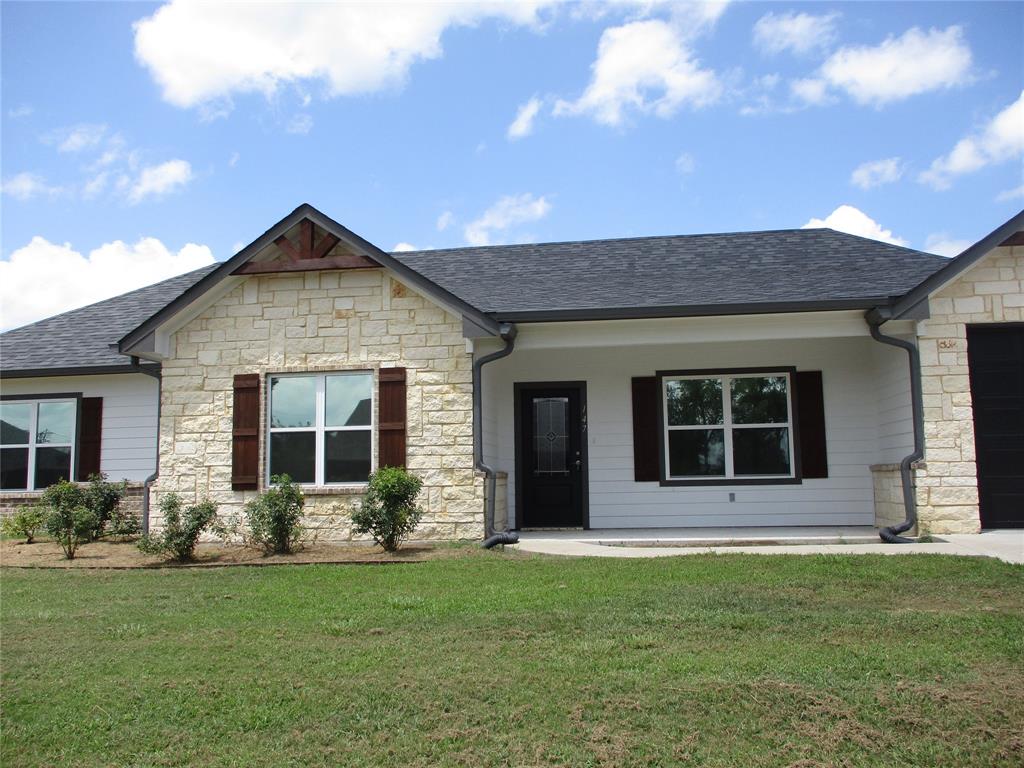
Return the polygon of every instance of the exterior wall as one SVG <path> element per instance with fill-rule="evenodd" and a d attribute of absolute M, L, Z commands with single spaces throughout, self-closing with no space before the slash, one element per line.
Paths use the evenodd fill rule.
<path fill-rule="evenodd" d="M 898 409 L 901 360 L 898 355 L 877 355 L 862 318 L 857 317 L 856 337 L 659 344 L 626 346 L 565 349 L 530 349 L 531 327 L 520 327 L 520 348 L 509 357 L 489 364 L 485 370 L 495 378 L 498 396 L 485 401 L 485 409 L 497 409 L 497 468 L 508 472 L 509 514 L 514 517 L 515 489 L 513 402 L 513 382 L 576 380 L 587 381 L 590 524 L 591 528 L 780 525 L 874 525 L 874 484 L 870 468 L 882 453 L 899 453 L 904 438 L 881 424 L 890 422 Z M 717 369 L 755 366 L 789 366 L 823 372 L 829 478 L 804 480 L 801 484 L 694 487 L 662 487 L 656 482 L 636 483 L 633 478 L 631 378 L 670 369 Z M 890 396 L 882 403 L 877 396 L 877 380 L 889 381 Z M 685 338 L 687 325 L 681 324 L 677 338 Z M 909 411 L 909 393 L 903 407 Z"/>
<path fill-rule="evenodd" d="M 461 319 L 434 305 L 377 269 L 252 276 L 217 300 L 172 335 L 170 356 L 163 364 L 163 397 L 160 436 L 161 476 L 155 487 L 152 526 L 159 528 L 158 498 L 173 490 L 188 500 L 207 497 L 217 503 L 224 518 L 243 518 L 243 505 L 257 493 L 231 490 L 232 376 L 241 373 L 276 373 L 357 369 L 375 371 L 384 366 L 407 367 L 407 465 L 425 481 L 421 499 L 426 513 L 415 538 L 479 538 L 482 534 L 483 482 L 472 467 L 472 360 L 461 332 Z M 359 487 L 306 490 L 306 523 L 323 540 L 351 539 L 349 513 L 364 491 Z M 266 433 L 266 387 L 264 378 L 261 441 L 261 487 L 265 479 Z M 373 454 L 376 466 L 377 437 L 374 433 Z"/>
<path fill-rule="evenodd" d="M 27 397 L 40 394 L 81 392 L 84 397 L 103 397 L 101 456 L 101 469 L 111 481 L 129 480 L 142 483 L 156 468 L 158 381 L 144 374 L 105 375 L 3 379 L 0 383 L 0 391 L 4 395 L 23 395 Z"/>
<path fill-rule="evenodd" d="M 999 247 L 929 299 L 930 319 L 918 323 L 918 342 L 921 354 L 927 467 L 917 471 L 917 497 L 921 524 L 933 533 L 962 533 L 980 531 L 973 422 L 967 351 L 966 325 L 1024 321 L 1024 247 Z"/>
<path fill-rule="evenodd" d="M 19 507 L 38 503 L 42 494 L 41 490 L 31 492 L 24 492 L 6 493 L 0 496 L 0 518 L 13 514 Z M 141 521 L 142 517 L 142 503 L 144 491 L 143 483 L 129 483 L 127 491 L 121 502 L 122 508 L 129 512 Z"/>

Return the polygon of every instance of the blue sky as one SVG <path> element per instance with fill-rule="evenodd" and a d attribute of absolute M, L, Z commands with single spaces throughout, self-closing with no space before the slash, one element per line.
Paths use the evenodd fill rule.
<path fill-rule="evenodd" d="M 477 4 L 342 7 L 320 4 L 281 6 L 4 2 L 2 12 L 2 251 L 0 287 L 4 327 L 11 327 L 231 255 L 300 203 L 308 201 L 385 249 L 492 243 L 784 228 L 820 223 L 951 255 L 1024 207 L 1021 156 L 1024 149 L 1024 3 L 981 3 Z"/>

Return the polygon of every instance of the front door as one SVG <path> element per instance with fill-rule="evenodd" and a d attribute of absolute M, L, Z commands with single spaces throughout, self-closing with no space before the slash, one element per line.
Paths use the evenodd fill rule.
<path fill-rule="evenodd" d="M 967 330 L 969 368 L 973 409 L 978 488 L 981 523 L 983 528 L 1024 528 L 1024 325 L 1007 326 L 970 326 Z"/>
<path fill-rule="evenodd" d="M 585 405 L 585 389 L 582 383 L 518 384 L 518 457 L 517 520 L 521 528 L 581 527 L 585 525 L 586 488 Z"/>

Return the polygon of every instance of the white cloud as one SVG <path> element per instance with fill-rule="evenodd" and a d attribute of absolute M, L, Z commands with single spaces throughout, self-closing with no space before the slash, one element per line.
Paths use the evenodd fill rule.
<path fill-rule="evenodd" d="M 407 242 L 399 242 L 392 248 L 392 252 L 406 252 L 419 250 L 415 246 Z"/>
<path fill-rule="evenodd" d="M 1002 191 L 995 198 L 996 202 L 1005 202 L 1020 198 L 1024 198 L 1024 184 L 1017 187 Z"/>
<path fill-rule="evenodd" d="M 535 120 L 542 105 L 542 100 L 535 96 L 519 107 L 515 118 L 512 123 L 508 126 L 506 137 L 511 141 L 526 137 L 533 132 L 533 125 Z"/>
<path fill-rule="evenodd" d="M 926 33 L 915 27 L 908 30 L 900 37 L 889 37 L 877 46 L 854 46 L 842 48 L 831 55 L 821 68 L 821 75 L 832 87 L 845 91 L 858 103 L 879 106 L 923 93 L 965 84 L 971 81 L 972 55 L 959 26 L 951 26 L 944 30 L 931 29 Z"/>
<path fill-rule="evenodd" d="M 101 171 L 85 183 L 82 189 L 82 198 L 89 200 L 94 199 L 102 193 L 105 189 L 109 180 L 110 173 L 107 171 Z"/>
<path fill-rule="evenodd" d="M 188 184 L 193 177 L 191 166 L 189 162 L 179 159 L 175 159 L 153 166 L 144 167 L 128 191 L 128 202 L 134 205 L 150 197 L 160 197 L 173 192 L 178 191 Z"/>
<path fill-rule="evenodd" d="M 795 79 L 790 82 L 790 90 L 793 97 L 798 101 L 806 105 L 821 105 L 831 102 L 832 98 L 828 92 L 828 84 L 820 78 L 811 78 Z"/>
<path fill-rule="evenodd" d="M 0 262 L 0 328 L 15 327 L 107 298 L 213 263 L 215 258 L 208 247 L 189 243 L 176 252 L 171 251 L 156 238 L 143 238 L 133 245 L 118 241 L 107 243 L 93 250 L 86 256 L 72 248 L 70 244 L 52 243 L 37 235 L 27 245 L 14 251 L 9 259 Z"/>
<path fill-rule="evenodd" d="M 928 252 L 943 256 L 952 257 L 958 255 L 972 244 L 971 240 L 951 238 L 948 233 L 942 232 L 929 235 L 925 244 L 924 250 Z"/>
<path fill-rule="evenodd" d="M 675 167 L 678 173 L 682 175 L 687 175 L 694 172 L 696 165 L 695 158 L 689 152 L 682 152 L 677 158 L 675 162 Z"/>
<path fill-rule="evenodd" d="M 230 155 L 228 163 L 229 167 L 233 168 L 236 167 L 240 159 L 240 153 L 236 151 Z"/>
<path fill-rule="evenodd" d="M 850 181 L 854 185 L 864 190 L 868 190 L 872 188 L 897 181 L 903 176 L 904 166 L 899 156 L 884 159 L 862 163 L 852 172 Z"/>
<path fill-rule="evenodd" d="M 592 78 L 583 94 L 575 101 L 558 100 L 553 111 L 557 115 L 588 115 L 598 122 L 610 126 L 621 125 L 628 110 L 652 114 L 665 118 L 670 117 L 686 104 L 696 109 L 712 103 L 722 94 L 722 85 L 713 70 L 702 68 L 687 45 L 687 37 L 692 31 L 662 20 L 650 19 L 605 29 L 599 42 L 597 58 L 591 66 Z"/>
<path fill-rule="evenodd" d="M 34 112 L 34 108 L 28 104 L 23 104 L 11 109 L 8 112 L 8 116 L 13 119 L 22 119 L 31 116 Z"/>
<path fill-rule="evenodd" d="M 455 220 L 455 216 L 453 212 L 449 210 L 442 212 L 439 216 L 436 223 L 436 227 L 439 232 L 447 229 Z"/>
<path fill-rule="evenodd" d="M 504 196 L 484 212 L 480 217 L 466 225 L 464 232 L 465 239 L 470 245 L 481 246 L 492 244 L 492 236 L 497 232 L 504 232 L 515 225 L 539 220 L 547 216 L 551 209 L 551 205 L 543 196 L 538 198 L 529 193 Z"/>
<path fill-rule="evenodd" d="M 761 17 L 755 24 L 753 31 L 754 44 L 762 51 L 769 54 L 776 54 L 789 50 L 796 54 L 803 55 L 818 50 L 825 50 L 833 43 L 836 37 L 835 24 L 839 14 L 831 13 L 820 15 L 790 12 L 778 15 L 770 12 Z"/>
<path fill-rule="evenodd" d="M 57 145 L 58 152 L 66 153 L 74 153 L 93 148 L 101 143 L 107 131 L 107 126 L 100 124 L 80 124 L 72 127 L 59 129 L 46 134 L 43 138 L 44 143 Z"/>
<path fill-rule="evenodd" d="M 960 140 L 948 154 L 933 161 L 930 167 L 918 176 L 919 181 L 940 190 L 949 188 L 956 176 L 968 174 L 990 165 L 995 165 L 1021 157 L 1024 152 L 1024 90 L 1019 98 L 1000 112 L 977 132 Z"/>
<path fill-rule="evenodd" d="M 298 113 L 293 116 L 286 125 L 286 131 L 291 134 L 304 135 L 308 134 L 312 129 L 314 122 L 313 117 L 307 113 Z"/>
<path fill-rule="evenodd" d="M 55 197 L 65 192 L 64 188 L 48 184 L 45 178 L 39 174 L 28 172 L 23 172 L 7 178 L 2 183 L 2 193 L 19 200 L 29 200 L 42 196 Z"/>
<path fill-rule="evenodd" d="M 331 96 L 367 93 L 402 84 L 414 62 L 442 56 L 441 36 L 452 26 L 470 26 L 491 18 L 518 26 L 536 26 L 540 23 L 539 11 L 546 3 L 539 0 L 517 3 L 411 3 L 398 7 L 373 4 L 309 3 L 196 3 L 173 0 L 135 24 L 135 56 L 161 87 L 164 100 L 179 107 L 213 107 L 215 117 L 229 108 L 232 94 L 254 92 L 270 96 L 283 85 L 301 86 L 311 81 L 324 82 Z"/>
<path fill-rule="evenodd" d="M 810 219 L 802 228 L 827 228 L 900 246 L 908 246 L 908 241 L 894 235 L 891 230 L 885 229 L 867 215 L 855 207 L 848 205 L 841 205 L 824 219 L 814 218 Z"/>

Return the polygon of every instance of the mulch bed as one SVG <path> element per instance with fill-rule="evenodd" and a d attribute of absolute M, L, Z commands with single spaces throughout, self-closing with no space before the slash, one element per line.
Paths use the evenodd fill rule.
<path fill-rule="evenodd" d="M 0 566 L 19 568 L 103 569 L 180 568 L 314 564 L 390 564 L 411 563 L 462 556 L 469 545 L 447 545 L 411 544 L 404 546 L 396 553 L 388 553 L 374 545 L 312 543 L 289 555 L 266 554 L 259 549 L 238 544 L 200 543 L 196 548 L 194 562 L 177 563 L 160 556 L 141 553 L 133 541 L 100 541 L 82 545 L 73 560 L 65 560 L 60 545 L 53 541 L 41 540 L 26 545 L 23 541 L 3 540 L 0 544 Z"/>

